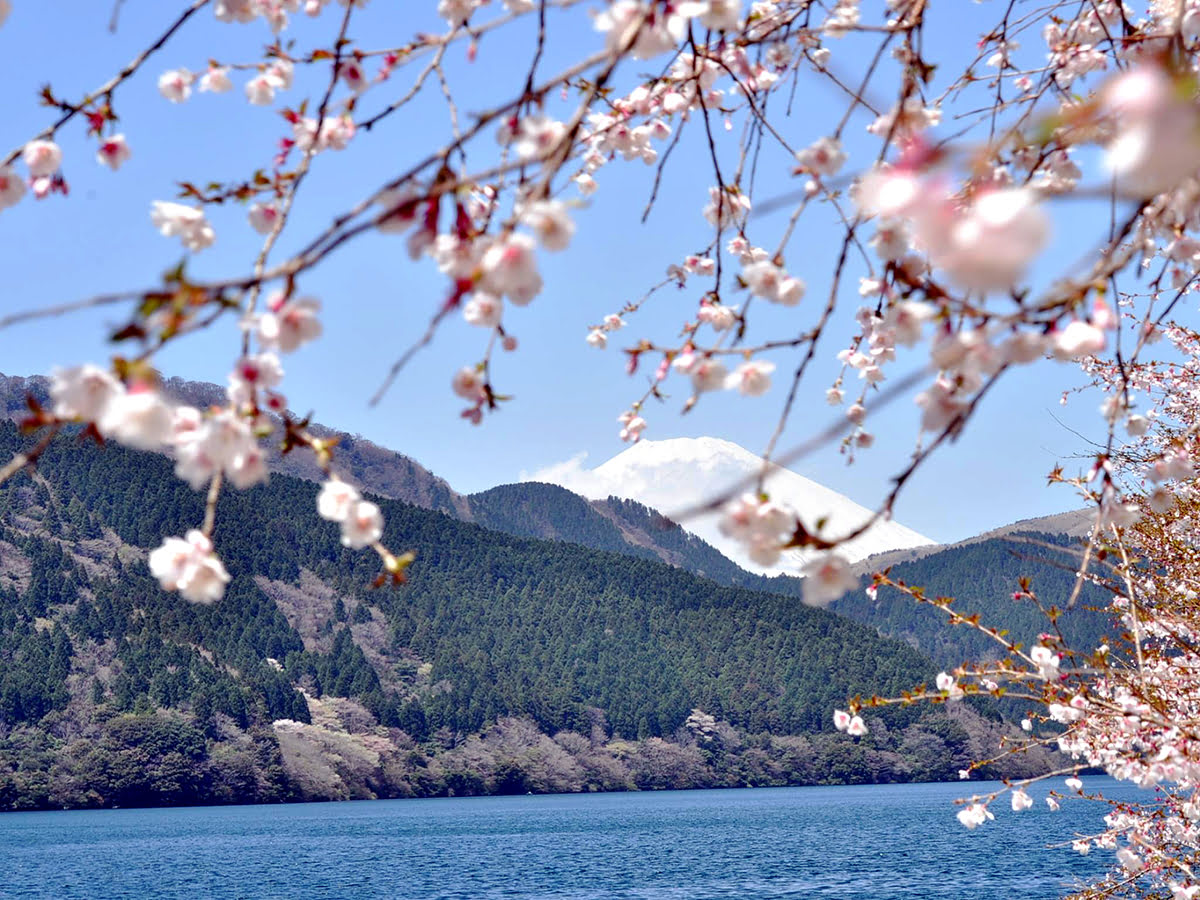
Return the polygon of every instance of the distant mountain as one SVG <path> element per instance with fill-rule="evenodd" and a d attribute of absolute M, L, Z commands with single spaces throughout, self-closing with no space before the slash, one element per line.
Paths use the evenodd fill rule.
<path fill-rule="evenodd" d="M 978 613 L 983 624 L 1007 631 L 1009 639 L 1028 647 L 1037 642 L 1039 634 L 1058 628 L 1070 648 L 1090 652 L 1115 631 L 1111 616 L 1103 610 L 1111 596 L 1097 586 L 1086 584 L 1073 606 L 1068 607 L 1082 553 L 1080 538 L 1067 533 L 1012 531 L 1007 528 L 907 560 L 874 559 L 868 571 L 888 569 L 891 579 L 923 588 L 928 597 L 953 597 L 953 609 L 963 616 Z M 852 591 L 831 605 L 832 610 L 875 628 L 881 634 L 908 642 L 946 670 L 965 662 L 999 658 L 1001 648 L 991 638 L 967 626 L 948 627 L 946 613 L 915 601 L 892 588 L 882 588 L 873 600 L 863 591 Z M 1019 593 L 1021 577 L 1029 578 L 1031 588 L 1045 610 L 1054 607 L 1062 611 L 1055 626 L 1032 600 Z M 1080 519 L 1074 515 L 1019 522 L 1021 526 L 1075 527 Z M 1103 575 L 1104 564 L 1093 562 L 1092 572 Z"/>
<path fill-rule="evenodd" d="M 320 437 L 338 437 L 337 453 L 339 470 L 351 482 L 381 496 L 404 501 L 423 508 L 441 511 L 459 518 L 469 519 L 466 500 L 444 481 L 410 458 L 377 445 L 359 436 L 337 431 L 317 424 L 311 430 Z M 49 379 L 43 376 L 0 376 L 0 416 L 16 422 L 27 413 L 25 398 L 28 392 L 44 404 L 49 400 Z M 226 401 L 225 389 L 213 384 L 170 378 L 163 384 L 164 393 L 173 400 L 203 409 Z M 309 453 L 281 455 L 274 445 L 269 445 L 268 467 L 271 471 L 315 481 L 321 480 L 323 475 Z"/>
<path fill-rule="evenodd" d="M 364 490 L 520 537 L 563 541 L 644 559 L 655 559 L 728 585 L 800 595 L 800 580 L 786 574 L 770 580 L 737 564 L 726 554 L 735 552 L 734 546 L 721 537 L 725 552 L 666 518 L 661 512 L 621 493 L 588 499 L 557 486 L 532 482 L 501 486 L 469 496 L 457 493 L 449 484 L 412 459 L 360 437 L 316 424 L 311 429 L 320 436 L 337 437 L 336 457 L 339 473 Z M 18 421 L 27 413 L 26 394 L 48 403 L 49 378 L 41 376 L 0 376 L 0 418 Z M 172 378 L 164 383 L 164 392 L 175 401 L 202 408 L 225 402 L 225 390 L 217 385 Z M 308 453 L 281 455 L 273 445 L 269 446 L 268 465 L 271 471 L 316 482 L 324 477 Z M 801 478 L 813 495 L 831 497 L 844 508 L 866 512 L 839 495 Z M 733 449 L 744 465 L 752 455 L 735 445 L 711 440 L 710 445 Z M 881 535 L 891 534 L 899 526 L 883 523 Z M 907 529 L 899 529 L 898 536 L 912 542 Z"/>
<path fill-rule="evenodd" d="M 715 438 L 681 438 L 659 441 L 640 441 L 591 471 L 570 463 L 533 473 L 532 479 L 553 482 L 590 498 L 623 497 L 669 513 L 692 507 L 742 482 L 749 491 L 763 464 L 760 457 L 736 444 Z M 823 535 L 841 535 L 864 523 L 872 512 L 841 494 L 789 470 L 775 466 L 765 482 L 765 489 L 776 499 L 790 504 L 812 530 L 824 519 Z M 747 559 L 738 543 L 720 533 L 715 512 L 691 517 L 681 525 L 747 570 L 768 574 L 794 574 L 806 556 L 795 551 L 779 566 L 761 567 Z M 895 549 L 935 545 L 932 540 L 896 522 L 886 521 L 878 523 L 861 536 L 840 549 L 852 561 Z"/>

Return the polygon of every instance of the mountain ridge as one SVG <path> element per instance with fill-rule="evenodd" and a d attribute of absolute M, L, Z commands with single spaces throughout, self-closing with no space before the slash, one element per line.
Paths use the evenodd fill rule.
<path fill-rule="evenodd" d="M 667 511 L 700 505 L 709 498 L 733 490 L 738 493 L 753 490 L 763 466 L 761 458 L 734 443 L 717 438 L 705 437 L 640 441 L 591 470 L 582 470 L 577 463 L 546 468 L 530 476 L 531 480 L 550 480 L 594 499 L 609 493 Z M 790 470 L 776 466 L 770 469 L 763 488 L 775 499 L 794 507 L 809 530 L 831 536 L 847 533 L 866 521 L 873 512 L 837 492 Z M 748 560 L 740 546 L 719 531 L 716 512 L 692 514 L 682 525 L 748 571 L 766 575 L 793 574 L 812 555 L 793 550 L 780 565 L 761 567 Z M 894 521 L 879 521 L 862 536 L 841 546 L 838 552 L 854 561 L 881 551 L 935 544 L 932 540 Z"/>

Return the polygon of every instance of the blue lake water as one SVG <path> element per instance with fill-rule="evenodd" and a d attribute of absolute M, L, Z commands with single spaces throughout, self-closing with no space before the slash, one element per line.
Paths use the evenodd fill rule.
<path fill-rule="evenodd" d="M 1104 806 L 1070 799 L 1057 814 L 1044 806 L 1045 790 L 1030 789 L 1037 805 L 1020 814 L 998 801 L 995 820 L 970 833 L 955 821 L 953 799 L 994 784 L 959 784 L 826 787 L 387 801 L 272 806 L 4 814 L 0 818 L 0 897 L 7 898 L 436 898 L 681 898 L 926 898 L 936 900 L 1050 898 L 1059 896 L 1078 878 L 1096 875 L 1112 862 L 1112 853 L 1099 851 L 1083 858 L 1068 848 L 1045 848 L 1078 832 L 1100 830 Z M 1135 788 L 1096 778 L 1086 782 L 1118 800 L 1141 796 Z"/>

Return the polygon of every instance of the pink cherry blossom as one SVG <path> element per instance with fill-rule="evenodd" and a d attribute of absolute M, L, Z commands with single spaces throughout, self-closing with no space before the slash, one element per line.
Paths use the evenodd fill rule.
<path fill-rule="evenodd" d="M 244 89 L 247 99 L 252 105 L 265 106 L 274 102 L 276 92 L 281 86 L 279 79 L 267 73 L 259 73 L 250 79 L 246 84 Z"/>
<path fill-rule="evenodd" d="M 704 358 L 698 360 L 692 367 L 689 373 L 691 377 L 693 389 L 698 393 L 709 391 L 718 390 L 725 386 L 727 371 L 725 365 L 718 360 L 710 358 Z"/>
<path fill-rule="evenodd" d="M 1097 354 L 1103 351 L 1106 345 L 1106 339 L 1102 330 L 1087 322 L 1076 319 L 1068 323 L 1062 330 L 1054 332 L 1050 335 L 1053 355 L 1058 359 L 1065 360 Z"/>
<path fill-rule="evenodd" d="M 145 387 L 137 387 L 128 391 L 114 394 L 105 406 L 97 425 L 101 433 L 131 447 L 146 450 L 157 450 L 173 435 L 174 417 L 172 409 L 156 390 Z"/>
<path fill-rule="evenodd" d="M 471 401 L 479 401 L 484 395 L 484 381 L 478 369 L 471 367 L 463 367 L 453 377 L 451 385 L 453 392 L 464 399 Z"/>
<path fill-rule="evenodd" d="M 770 387 L 770 374 L 776 367 L 774 363 L 756 360 L 740 364 L 736 370 L 727 376 L 725 385 L 727 389 L 736 389 L 745 396 L 760 396 L 768 391 Z"/>
<path fill-rule="evenodd" d="M 824 553 L 802 568 L 804 579 L 802 586 L 804 603 L 811 606 L 824 607 L 858 585 L 858 577 L 851 571 L 849 562 L 842 556 L 834 553 Z"/>
<path fill-rule="evenodd" d="M 986 805 L 976 802 L 966 806 L 956 814 L 958 819 L 967 829 L 973 829 L 989 820 L 994 820 L 995 816 L 988 809 Z"/>
<path fill-rule="evenodd" d="M 230 577 L 219 558 L 214 553 L 211 541 L 199 530 L 191 530 L 184 539 L 171 537 L 149 555 L 149 568 L 165 590 L 178 590 L 185 599 L 197 603 L 213 603 L 222 598 Z"/>
<path fill-rule="evenodd" d="M 831 137 L 822 137 L 807 148 L 796 153 L 796 159 L 802 169 L 817 175 L 831 176 L 836 174 L 844 164 L 847 158 L 838 139 Z"/>
<path fill-rule="evenodd" d="M 0 166 L 0 211 L 16 204 L 24 196 L 26 189 L 25 181 L 14 172 L 10 166 Z"/>
<path fill-rule="evenodd" d="M 341 522 L 345 521 L 361 498 L 357 490 L 347 483 L 337 479 L 332 479 L 323 483 L 322 488 L 318 495 L 317 502 L 318 514 L 323 518 L 330 521 Z"/>
<path fill-rule="evenodd" d="M 232 90 L 233 84 L 229 76 L 229 67 L 212 66 L 199 78 L 198 90 L 202 92 L 225 93 Z"/>
<path fill-rule="evenodd" d="M 166 201 L 155 201 L 152 206 L 151 217 L 152 224 L 166 237 L 178 237 L 185 247 L 192 251 L 198 251 L 212 245 L 215 240 L 215 234 L 202 209 Z"/>
<path fill-rule="evenodd" d="M 537 269 L 532 238 L 525 234 L 513 233 L 496 240 L 484 253 L 480 263 L 482 273 L 481 286 L 486 290 L 498 296 L 503 295 L 519 306 L 526 306 L 542 289 L 542 279 Z"/>
<path fill-rule="evenodd" d="M 119 170 L 120 166 L 131 158 L 132 153 L 123 134 L 115 134 L 107 138 L 101 140 L 96 157 L 99 163 L 107 166 L 115 171 Z"/>
<path fill-rule="evenodd" d="M 277 205 L 272 202 L 257 202 L 252 204 L 248 212 L 248 219 L 251 226 L 257 233 L 265 235 L 271 233 L 279 218 L 279 211 Z"/>
<path fill-rule="evenodd" d="M 320 309 L 320 301 L 310 297 L 286 299 L 277 294 L 269 304 L 270 310 L 257 319 L 257 336 L 263 346 L 284 353 L 290 353 L 319 337 L 323 329 L 317 314 Z"/>
<path fill-rule="evenodd" d="M 32 176 L 36 177 L 51 176 L 59 170 L 63 158 L 61 149 L 54 142 L 46 140 L 34 140 L 25 145 L 22 153 L 22 157 Z"/>
<path fill-rule="evenodd" d="M 503 312 L 503 302 L 501 298 L 484 291 L 475 291 L 463 309 L 464 319 L 470 324 L 478 327 L 493 328 L 500 324 Z"/>
<path fill-rule="evenodd" d="M 181 68 L 164 72 L 158 79 L 158 90 L 163 97 L 174 103 L 183 103 L 190 97 L 194 75 L 186 69 Z"/>
<path fill-rule="evenodd" d="M 124 393 L 125 387 L 109 373 L 92 364 L 85 364 L 64 369 L 56 369 L 52 374 L 50 395 L 54 403 L 53 411 L 55 415 L 65 419 L 78 419 L 88 422 L 95 422 L 103 415 L 112 400 Z"/>
<path fill-rule="evenodd" d="M 345 517 L 341 521 L 341 541 L 343 545 L 353 549 L 360 549 L 375 543 L 381 538 L 383 530 L 383 519 L 381 511 L 376 504 L 365 500 L 359 500 L 349 505 Z"/>
<path fill-rule="evenodd" d="M 540 244 L 546 249 L 552 251 L 560 251 L 566 249 L 575 231 L 575 226 L 568 213 L 566 204 L 561 201 L 539 201 L 526 205 L 521 211 L 520 220 L 523 224 L 532 229 L 537 236 Z"/>
<path fill-rule="evenodd" d="M 623 426 L 619 434 L 621 440 L 623 441 L 636 443 L 640 438 L 647 425 L 644 418 L 632 412 L 627 412 L 621 415 L 618 420 Z"/>
<path fill-rule="evenodd" d="M 1200 140 L 1196 131 L 1200 126 L 1200 116 L 1193 101 L 1183 96 L 1175 78 L 1158 65 L 1150 64 L 1130 69 L 1113 79 L 1104 90 L 1103 102 L 1116 127 L 1116 134 L 1107 149 L 1107 164 L 1125 191 L 1148 197 L 1168 189 L 1196 171 Z"/>
<path fill-rule="evenodd" d="M 860 716 L 856 715 L 852 717 L 847 725 L 846 732 L 849 736 L 859 737 L 864 736 L 868 733 L 868 729 L 863 719 Z"/>

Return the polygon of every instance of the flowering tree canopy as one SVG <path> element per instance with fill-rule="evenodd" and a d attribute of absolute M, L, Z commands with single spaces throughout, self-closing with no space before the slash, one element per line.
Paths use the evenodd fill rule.
<path fill-rule="evenodd" d="M 1080 762 L 1163 789 L 1156 804 L 1112 814 L 1109 831 L 1077 845 L 1119 846 L 1125 875 L 1108 886 L 1196 896 L 1198 740 L 1195 453 L 1200 339 L 1187 325 L 1200 257 L 1200 4 L 1197 0 L 994 2 L 973 47 L 954 29 L 963 4 L 908 0 L 415 0 L 438 29 L 372 28 L 387 0 L 182 0 L 162 7 L 162 28 L 125 67 L 80 97 L 45 86 L 46 124 L 0 159 L 0 221 L 16 222 L 32 202 L 71 204 L 70 176 L 85 164 L 119 171 L 134 154 L 154 154 L 154 135 L 121 131 L 122 98 L 133 83 L 155 83 L 163 104 L 252 104 L 279 126 L 276 145 L 237 147 L 239 171 L 202 182 L 180 173 L 176 192 L 121 228 L 158 230 L 165 263 L 225 241 L 247 248 L 240 269 L 206 279 L 174 266 L 161 282 L 6 315 L 0 327 L 104 305 L 119 310 L 115 357 L 56 370 L 49 406 L 30 404 L 35 445 L 0 470 L 0 481 L 31 464 L 62 428 L 174 455 L 177 475 L 208 496 L 205 519 L 184 538 L 167 536 L 148 562 L 163 586 L 194 602 L 218 602 L 229 578 L 213 547 L 222 493 L 265 480 L 264 442 L 314 454 L 327 476 L 315 513 L 340 524 L 344 545 L 378 552 L 381 582 L 402 580 L 410 557 L 383 545 L 381 511 L 338 476 L 336 449 L 289 411 L 282 359 L 322 335 L 322 304 L 305 283 L 349 244 L 363 242 L 440 274 L 443 290 L 423 300 L 429 323 L 411 333 L 375 397 L 383 395 L 452 316 L 479 329 L 474 358 L 445 360 L 446 398 L 477 426 L 507 398 L 493 368 L 494 353 L 519 350 L 510 321 L 538 307 L 548 254 L 588 255 L 578 215 L 621 165 L 649 167 L 651 207 L 676 152 L 704 160 L 687 209 L 707 237 L 690 252 L 664 251 L 661 276 L 579 335 L 581 351 L 620 343 L 625 370 L 648 378 L 619 418 L 619 438 L 636 442 L 648 428 L 649 402 L 683 387 L 685 412 L 718 390 L 759 397 L 783 366 L 790 387 L 764 461 L 782 462 L 831 441 L 851 458 L 873 447 L 873 413 L 913 389 L 917 441 L 869 520 L 849 533 L 829 533 L 817 511 L 789 509 L 751 482 L 711 501 L 754 560 L 769 566 L 789 547 L 810 550 L 807 600 L 824 604 L 856 583 L 837 548 L 889 514 L 911 476 L 970 425 L 987 393 L 1012 370 L 1033 365 L 1081 366 L 1104 393 L 1100 424 L 1106 436 L 1087 475 L 1069 479 L 1097 512 L 1078 578 L 1108 584 L 1132 641 L 1130 649 L 1062 647 L 1051 631 L 1032 649 L 1006 643 L 1003 663 L 944 675 L 904 702 L 1011 690 L 1039 704 L 1062 731 L 1049 739 Z M 337 167 L 339 152 L 388 132 L 405 140 L 404 162 L 371 174 L 374 185 L 284 255 L 276 252 L 316 168 Z M 157 361 L 165 347 L 230 324 L 229 354 L 213 377 L 228 379 L 227 402 L 208 410 L 172 405 L 160 394 Z M 255 58 L 179 59 L 173 41 L 206 17 L 267 36 Z M 823 388 L 835 421 L 793 452 L 777 445 L 821 359 L 837 356 L 841 372 Z M 627 337 L 649 303 L 676 308 L 676 328 Z M 794 238 L 806 227 L 836 235 L 836 252 L 816 259 Z M 515 67 L 500 51 L 508 34 L 526 35 L 534 52 Z M 449 113 L 449 139 L 428 133 L 422 113 L 432 102 Z M 1073 260 L 1045 253 L 1067 218 L 1076 241 Z M 976 798 L 958 817 L 971 828 L 991 817 L 990 798 Z M 828 120 L 808 116 L 814 90 L 841 98 Z M 867 732 L 859 702 L 834 722 L 853 736 Z M 464 89 L 491 98 L 485 109 L 465 112 L 460 76 L 483 85 Z M 211 213 L 240 204 L 245 223 L 217 231 Z M 65 135 L 86 135 L 94 161 L 64 154 Z M 0 0 L 7 36 L 19 25 L 21 0 Z M 898 353 L 920 361 L 911 375 L 893 377 Z M 1050 616 L 1076 598 L 1043 598 Z M 1019 785 L 1011 794 L 1016 812 L 1031 802 Z M 304 16 L 321 26 L 288 38 Z"/>

